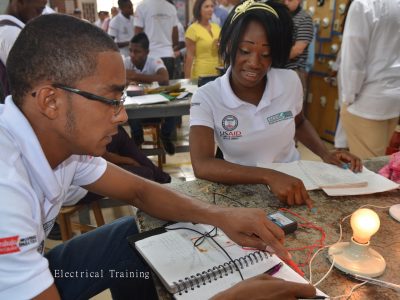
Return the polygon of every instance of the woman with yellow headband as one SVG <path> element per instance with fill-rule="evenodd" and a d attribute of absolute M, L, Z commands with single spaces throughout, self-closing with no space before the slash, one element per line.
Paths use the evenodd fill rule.
<path fill-rule="evenodd" d="M 340 166 L 349 163 L 351 170 L 358 172 L 363 167 L 360 159 L 345 151 L 329 151 L 320 139 L 311 124 L 305 117 L 302 110 L 303 98 L 302 85 L 295 71 L 280 69 L 287 63 L 292 43 L 292 18 L 284 5 L 271 1 L 265 2 L 249 0 L 237 6 L 230 14 L 221 32 L 219 53 L 228 69 L 225 75 L 202 87 L 193 95 L 190 116 L 190 150 L 192 163 L 196 177 L 228 184 L 265 184 L 283 202 L 289 205 L 299 205 L 306 204 L 311 207 L 312 203 L 302 181 L 294 177 L 270 169 L 257 167 L 261 164 L 289 162 L 300 159 L 300 155 L 295 146 L 295 137 L 325 162 Z M 223 155 L 225 160 L 214 158 L 215 140 Z"/>

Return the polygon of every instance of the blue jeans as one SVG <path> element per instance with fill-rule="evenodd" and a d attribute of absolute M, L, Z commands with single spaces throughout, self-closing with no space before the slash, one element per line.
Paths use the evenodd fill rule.
<path fill-rule="evenodd" d="M 109 288 L 114 299 L 157 299 L 155 290 L 149 269 L 135 252 L 130 247 L 126 239 L 127 237 L 138 233 L 134 219 L 130 217 L 125 217 L 74 238 L 69 241 L 54 248 L 45 255 L 49 262 L 49 267 L 55 279 L 55 284 L 62 299 L 88 299 Z"/>

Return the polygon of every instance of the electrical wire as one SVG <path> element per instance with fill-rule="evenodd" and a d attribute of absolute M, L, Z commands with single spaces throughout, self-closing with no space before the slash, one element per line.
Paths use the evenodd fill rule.
<path fill-rule="evenodd" d="M 228 253 L 214 238 L 217 235 L 217 227 L 214 227 L 211 231 L 203 233 L 197 230 L 191 228 L 183 227 L 178 227 L 174 228 L 164 228 L 168 231 L 169 230 L 189 230 L 197 233 L 201 236 L 195 241 L 194 246 L 199 246 L 203 241 L 204 243 L 205 238 L 210 238 L 225 254 L 234 265 L 240 276 L 243 281 L 244 279 L 244 278 L 238 266 Z M 210 233 L 215 230 L 216 230 L 216 231 L 215 235 L 211 236 Z M 199 240 L 201 239 L 203 240 L 199 243 L 196 242 Z"/>
<path fill-rule="evenodd" d="M 309 263 L 309 280 L 308 280 L 312 285 L 316 286 L 320 284 L 323 280 L 325 280 L 332 270 L 334 265 L 334 259 L 332 259 L 332 262 L 330 268 L 318 282 L 314 284 L 312 282 L 312 263 L 316 256 L 324 249 L 332 246 L 342 241 L 343 232 L 342 225 L 345 220 L 349 218 L 353 214 L 349 214 L 341 219 L 339 222 L 339 236 L 338 240 L 334 243 L 329 245 L 324 246 L 314 253 Z M 362 282 L 362 283 L 355 285 L 351 290 L 349 294 L 332 297 L 329 299 L 337 299 L 345 297 L 349 298 L 356 289 L 367 283 L 368 282 Z M 385 209 L 390 208 L 390 206 L 380 206 L 369 204 L 365 204 L 367 205 L 363 205 L 358 208 L 359 209 L 366 207 L 372 207 L 376 208 Z"/>
<path fill-rule="evenodd" d="M 351 289 L 349 293 L 347 294 L 340 295 L 338 296 L 328 298 L 332 300 L 336 299 L 339 299 L 345 297 L 346 297 L 346 300 L 349 299 L 354 291 L 367 283 L 368 282 L 362 282 L 362 283 L 354 285 Z"/>

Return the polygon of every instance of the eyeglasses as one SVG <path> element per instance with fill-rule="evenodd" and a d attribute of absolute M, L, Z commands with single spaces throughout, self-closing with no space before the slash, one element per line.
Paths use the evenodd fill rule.
<path fill-rule="evenodd" d="M 74 93 L 86 98 L 86 99 L 91 100 L 98 101 L 114 107 L 114 114 L 117 115 L 120 113 L 123 107 L 123 103 L 125 102 L 126 96 L 126 92 L 124 91 L 122 96 L 120 100 L 110 99 L 100 96 L 84 91 L 82 91 L 78 89 L 70 87 L 60 84 L 52 84 L 53 87 L 61 89 L 70 92 Z"/>

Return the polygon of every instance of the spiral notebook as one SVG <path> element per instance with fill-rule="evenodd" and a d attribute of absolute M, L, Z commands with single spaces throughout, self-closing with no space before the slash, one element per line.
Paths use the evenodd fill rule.
<path fill-rule="evenodd" d="M 157 275 L 169 292 L 173 294 L 176 299 L 208 299 L 221 291 L 225 290 L 242 280 L 236 268 L 240 269 L 242 276 L 246 279 L 265 272 L 282 261 L 275 255 L 255 250 L 248 250 L 241 247 L 232 241 L 219 229 L 214 238 L 230 256 L 233 263 L 227 256 L 211 239 L 207 238 L 198 246 L 194 247 L 194 243 L 201 235 L 188 229 L 170 230 L 176 228 L 189 228 L 203 233 L 212 230 L 212 226 L 202 224 L 182 223 L 177 223 L 166 227 L 167 231 L 159 229 L 152 235 L 139 240 L 135 236 L 128 238 L 129 242 L 141 255 Z M 282 268 L 274 276 L 290 281 L 305 283 L 308 282 L 284 263 Z M 318 295 L 325 296 L 320 290 Z"/>

